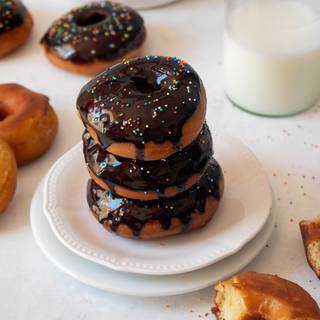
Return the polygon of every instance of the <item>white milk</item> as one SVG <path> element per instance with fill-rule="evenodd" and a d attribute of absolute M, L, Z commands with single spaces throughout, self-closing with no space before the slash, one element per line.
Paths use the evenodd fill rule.
<path fill-rule="evenodd" d="M 315 8 L 302 1 L 298 2 L 293 0 L 272 0 L 266 1 L 252 0 L 228 13 L 226 25 L 224 59 L 225 83 L 226 94 L 236 104 L 250 111 L 261 114 L 278 116 L 296 113 L 314 104 L 320 96 L 320 22 Z"/>

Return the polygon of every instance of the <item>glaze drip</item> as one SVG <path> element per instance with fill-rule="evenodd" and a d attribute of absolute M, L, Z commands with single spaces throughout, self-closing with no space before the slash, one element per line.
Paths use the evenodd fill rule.
<path fill-rule="evenodd" d="M 42 39 L 41 43 L 51 50 L 55 50 L 60 58 L 78 63 L 89 63 L 96 59 L 103 60 L 111 60 L 123 56 L 129 51 L 133 50 L 139 47 L 144 40 L 146 35 L 143 18 L 134 10 L 125 6 L 107 1 L 101 1 L 91 3 L 73 10 L 62 16 L 61 18 L 54 22 Z"/>
<path fill-rule="evenodd" d="M 186 191 L 174 197 L 151 201 L 134 200 L 120 197 L 108 191 L 101 189 L 93 180 L 89 180 L 87 191 L 87 200 L 89 205 L 101 224 L 107 223 L 110 227 L 112 231 L 116 232 L 119 225 L 122 224 L 127 225 L 132 231 L 134 236 L 139 237 L 140 232 L 146 223 L 152 221 L 159 221 L 163 229 L 166 230 L 170 227 L 172 219 L 176 218 L 180 220 L 183 226 L 183 231 L 187 231 L 189 223 L 194 212 L 204 213 L 206 204 L 207 197 L 213 197 L 220 200 L 220 194 L 219 183 L 222 176 L 221 169 L 218 163 L 212 158 L 206 171 L 198 183 Z"/>
<path fill-rule="evenodd" d="M 0 34 L 10 31 L 17 27 L 21 26 L 24 22 L 25 14 L 26 14 L 26 10 L 22 3 L 20 1 L 16 0 L 0 0 Z"/>
<path fill-rule="evenodd" d="M 166 187 L 176 186 L 181 192 L 185 190 L 185 184 L 190 176 L 197 175 L 202 175 L 206 168 L 209 161 L 213 154 L 211 134 L 207 125 L 204 125 L 197 139 L 189 146 L 165 159 L 156 161 L 143 161 L 127 159 L 112 154 L 105 150 L 96 142 L 95 142 L 87 131 L 83 134 L 84 154 L 85 160 L 89 168 L 94 175 L 108 185 L 109 189 L 114 193 L 114 186 L 119 185 L 135 190 L 142 191 L 146 194 L 151 191 L 159 193 L 159 197 L 163 197 Z"/>
<path fill-rule="evenodd" d="M 107 70 L 88 83 L 81 91 L 78 97 L 77 106 L 80 116 L 86 127 L 93 129 L 97 135 L 100 143 L 105 150 L 114 142 L 122 142 L 133 143 L 137 148 L 137 159 L 143 160 L 144 145 L 150 141 L 159 144 L 167 140 L 171 141 L 176 147 L 177 151 L 181 150 L 180 141 L 182 134 L 182 129 L 187 120 L 192 117 L 199 107 L 202 88 L 200 78 L 190 65 L 177 58 L 153 56 L 148 56 L 125 61 Z"/>

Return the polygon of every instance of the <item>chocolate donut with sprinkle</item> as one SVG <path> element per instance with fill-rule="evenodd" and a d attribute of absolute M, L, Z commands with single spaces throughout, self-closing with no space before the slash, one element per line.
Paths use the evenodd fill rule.
<path fill-rule="evenodd" d="M 33 22 L 32 18 L 30 14 L 21 1 L 17 0 L 0 0 L 0 57 L 4 56 L 10 53 L 20 47 L 28 39 L 31 32 L 33 26 Z"/>
<path fill-rule="evenodd" d="M 146 37 L 146 32 L 143 18 L 134 10 L 129 7 L 120 4 L 107 1 L 101 1 L 91 3 L 74 9 L 64 15 L 54 22 L 43 37 L 41 41 L 49 60 L 55 65 L 69 71 L 84 74 L 93 75 L 102 71 L 106 68 L 120 62 L 125 58 L 132 58 L 140 55 L 140 48 Z"/>
<path fill-rule="evenodd" d="M 198 182 L 205 171 L 213 154 L 212 140 L 210 131 L 206 123 L 195 141 L 182 150 L 165 159 L 153 161 L 142 161 L 123 158 L 112 154 L 102 148 L 90 135 L 86 130 L 83 136 L 83 149 L 86 163 L 90 174 L 93 180 L 104 189 L 124 197 L 145 200 L 153 200 L 165 197 L 172 197 L 188 189 Z"/>
<path fill-rule="evenodd" d="M 125 158 L 149 161 L 164 159 L 181 150 L 193 142 L 199 134 L 203 125 L 206 111 L 206 94 L 201 79 L 193 68 L 182 60 L 174 57 L 152 56 L 146 56 L 125 61 L 105 71 L 95 78 L 82 88 L 77 100 L 77 108 L 85 126 L 93 138 L 105 149 L 111 153 Z"/>
<path fill-rule="evenodd" d="M 212 158 L 205 173 L 197 183 L 191 188 L 171 198 L 162 198 L 158 200 L 150 201 L 144 201 L 125 198 L 119 196 L 98 186 L 93 180 L 89 180 L 87 191 L 87 198 L 90 209 L 97 220 L 102 224 L 105 229 L 116 233 L 121 236 L 129 238 L 138 238 L 147 240 L 175 235 L 180 233 L 187 232 L 203 227 L 212 219 L 219 205 L 224 189 L 224 180 L 222 171 L 217 161 Z"/>

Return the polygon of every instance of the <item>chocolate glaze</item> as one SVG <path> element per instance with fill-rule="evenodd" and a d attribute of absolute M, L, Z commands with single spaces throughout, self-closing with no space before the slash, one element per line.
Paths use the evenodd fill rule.
<path fill-rule="evenodd" d="M 26 14 L 26 10 L 22 3 L 20 1 L 16 0 L 0 0 L 0 34 L 10 31 L 24 23 L 25 16 Z"/>
<path fill-rule="evenodd" d="M 123 56 L 128 52 L 137 48 L 142 44 L 146 34 L 142 17 L 134 10 L 125 6 L 107 1 L 93 2 L 84 6 L 75 9 L 62 16 L 61 18 L 54 22 L 42 39 L 41 43 L 50 50 L 54 50 L 62 60 L 69 60 L 78 63 L 89 63 L 96 59 L 103 60 L 111 60 Z"/>
<path fill-rule="evenodd" d="M 213 154 L 211 133 L 205 124 L 196 140 L 190 145 L 180 151 L 165 159 L 157 161 L 142 161 L 123 158 L 112 154 L 105 150 L 96 142 L 92 138 L 86 130 L 83 135 L 84 152 L 85 160 L 89 168 L 95 175 L 99 179 L 106 183 L 111 191 L 114 192 L 114 185 L 120 185 L 132 189 L 145 192 L 154 191 L 159 193 L 159 197 L 164 196 L 165 187 L 174 186 L 178 187 L 181 192 L 185 190 L 184 185 L 190 176 L 197 174 L 202 175 L 209 161 Z"/>
<path fill-rule="evenodd" d="M 105 149 L 115 142 L 123 142 L 134 143 L 137 148 L 137 159 L 143 160 L 143 151 L 145 143 L 152 141 L 159 144 L 169 139 L 179 150 L 183 124 L 192 117 L 199 107 L 202 87 L 200 78 L 190 65 L 179 59 L 168 57 L 148 56 L 125 61 L 107 70 L 95 78 L 82 88 L 77 100 L 77 108 L 85 125 L 92 128 L 98 136 L 99 142 Z"/>
<path fill-rule="evenodd" d="M 207 198 L 211 196 L 220 200 L 219 182 L 222 176 L 221 169 L 218 163 L 212 158 L 205 173 L 198 183 L 186 191 L 174 197 L 151 201 L 134 200 L 120 197 L 108 191 L 101 189 L 93 180 L 89 180 L 87 191 L 87 200 L 90 208 L 98 217 L 100 224 L 108 223 L 112 231 L 116 232 L 119 225 L 124 224 L 128 226 L 132 231 L 135 237 L 139 237 L 140 231 L 147 222 L 152 221 L 159 221 L 163 229 L 166 230 L 170 228 L 172 218 L 176 218 L 180 220 L 183 226 L 181 231 L 187 231 L 191 219 L 194 212 L 204 213 Z"/>

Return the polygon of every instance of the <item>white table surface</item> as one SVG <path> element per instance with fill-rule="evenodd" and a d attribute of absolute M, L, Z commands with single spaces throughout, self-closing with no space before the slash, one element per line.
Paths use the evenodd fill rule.
<path fill-rule="evenodd" d="M 213 292 L 211 288 L 182 296 L 163 298 L 135 298 L 105 293 L 82 284 L 64 274 L 48 261 L 36 245 L 31 232 L 29 220 L 29 208 L 32 195 L 38 183 L 54 161 L 80 139 L 82 126 L 75 114 L 75 100 L 81 86 L 87 82 L 88 78 L 64 72 L 48 64 L 39 45 L 39 40 L 52 20 L 69 9 L 77 0 L 44 1 L 40 0 L 24 0 L 34 16 L 35 27 L 30 41 L 19 51 L 0 61 L 0 83 L 16 82 L 48 95 L 59 116 L 60 126 L 57 138 L 49 152 L 40 159 L 31 164 L 19 169 L 17 190 L 14 200 L 6 214 L 0 217 L 0 318 L 5 320 L 16 319 L 32 320 L 43 319 L 154 319 L 199 319 L 199 314 L 208 319 L 213 319 L 212 315 L 204 316 L 209 309 Z M 273 119 L 254 116 L 238 110 L 225 101 L 222 83 L 222 63 L 223 0 L 185 0 L 166 7 L 142 12 L 148 29 L 148 38 L 144 49 L 145 53 L 176 55 L 191 63 L 200 74 L 207 89 L 208 101 L 208 118 L 227 132 L 236 136 L 252 148 L 265 167 L 275 194 L 275 209 L 278 216 L 275 231 L 267 247 L 246 269 L 262 272 L 275 273 L 297 282 L 311 293 L 316 300 L 320 302 L 320 283 L 308 267 L 304 255 L 298 224 L 300 219 L 314 216 L 320 213 L 320 108 L 316 107 L 300 115 L 291 118 Z"/>

